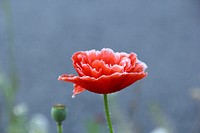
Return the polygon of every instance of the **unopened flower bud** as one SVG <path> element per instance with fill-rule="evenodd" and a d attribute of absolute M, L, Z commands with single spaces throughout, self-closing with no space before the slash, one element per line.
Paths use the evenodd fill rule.
<path fill-rule="evenodd" d="M 51 115 L 53 119 L 57 122 L 61 124 L 63 120 L 64 121 L 66 119 L 67 115 L 67 110 L 65 105 L 61 104 L 57 104 L 53 106 L 51 110 Z"/>

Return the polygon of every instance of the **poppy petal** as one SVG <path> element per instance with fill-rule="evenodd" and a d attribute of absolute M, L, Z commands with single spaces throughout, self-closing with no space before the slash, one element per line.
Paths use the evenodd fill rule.
<path fill-rule="evenodd" d="M 93 92 L 100 94 L 106 94 L 115 92 L 120 90 L 132 84 L 138 80 L 143 78 L 148 74 L 146 73 L 115 73 L 111 75 L 104 75 L 97 79 L 96 79 L 92 77 L 87 76 L 79 77 L 80 76 L 63 75 L 59 77 L 59 80 L 68 81 L 66 82 L 71 82 L 78 85 L 87 90 Z"/>
<path fill-rule="evenodd" d="M 74 84 L 74 88 L 72 98 L 75 98 L 75 95 L 80 93 L 86 90 L 80 86 L 76 84 Z"/>

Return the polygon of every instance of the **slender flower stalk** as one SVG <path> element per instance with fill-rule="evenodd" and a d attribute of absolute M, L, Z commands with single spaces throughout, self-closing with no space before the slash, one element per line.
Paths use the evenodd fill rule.
<path fill-rule="evenodd" d="M 57 123 L 57 127 L 58 133 L 63 133 L 62 130 L 62 123 Z"/>
<path fill-rule="evenodd" d="M 109 111 L 108 104 L 107 94 L 104 94 L 104 106 L 107 120 L 107 122 L 110 133 L 113 133 L 112 123 L 111 122 L 110 115 Z"/>

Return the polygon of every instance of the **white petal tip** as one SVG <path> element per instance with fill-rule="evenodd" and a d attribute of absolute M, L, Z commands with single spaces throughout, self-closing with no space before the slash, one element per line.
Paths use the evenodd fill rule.
<path fill-rule="evenodd" d="M 61 80 L 62 77 L 60 75 L 57 80 Z"/>

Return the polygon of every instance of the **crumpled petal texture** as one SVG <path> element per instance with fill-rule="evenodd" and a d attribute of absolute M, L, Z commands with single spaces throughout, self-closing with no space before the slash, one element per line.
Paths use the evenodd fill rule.
<path fill-rule="evenodd" d="M 116 92 L 121 90 L 141 79 L 147 76 L 147 72 L 145 72 L 146 67 L 147 68 L 146 64 L 137 59 L 137 55 L 134 53 L 126 54 L 128 53 L 114 53 L 113 49 L 105 48 L 100 51 L 91 50 L 89 51 L 82 51 L 74 53 L 72 57 L 73 65 L 77 72 L 79 76 L 77 76 L 69 74 L 64 74 L 60 76 L 59 76 L 58 80 L 61 80 L 74 83 L 74 87 L 73 96 L 82 92 L 85 90 L 100 94 L 107 94 Z"/>

